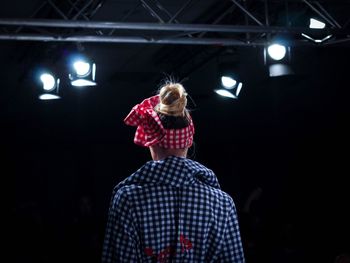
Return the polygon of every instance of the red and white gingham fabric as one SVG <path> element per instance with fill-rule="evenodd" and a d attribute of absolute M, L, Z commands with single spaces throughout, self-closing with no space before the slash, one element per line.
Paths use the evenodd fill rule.
<path fill-rule="evenodd" d="M 141 103 L 134 106 L 131 111 L 123 121 L 128 125 L 133 126 L 137 126 L 137 128 L 134 139 L 134 143 L 138 145 L 147 147 L 158 144 L 160 146 L 164 148 L 169 148 L 178 149 L 190 147 L 193 143 L 194 127 L 192 119 L 190 117 L 190 123 L 187 127 L 179 129 L 165 129 L 162 124 L 160 119 L 157 113 L 154 109 L 160 100 L 159 95 L 157 95 L 146 99 Z"/>

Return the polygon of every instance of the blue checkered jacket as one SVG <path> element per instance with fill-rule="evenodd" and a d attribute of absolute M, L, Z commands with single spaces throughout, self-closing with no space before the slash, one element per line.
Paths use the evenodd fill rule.
<path fill-rule="evenodd" d="M 231 197 L 221 190 L 215 174 L 203 165 L 190 159 L 172 156 L 160 161 L 152 161 L 148 162 L 133 174 L 120 183 L 114 188 L 108 216 L 102 255 L 102 263 L 138 262 L 244 262 L 244 257 L 235 205 Z"/>

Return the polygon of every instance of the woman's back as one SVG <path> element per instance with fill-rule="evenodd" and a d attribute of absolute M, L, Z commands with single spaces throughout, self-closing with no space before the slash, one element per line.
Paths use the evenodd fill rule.
<path fill-rule="evenodd" d="M 202 165 L 186 158 L 172 156 L 160 161 L 148 162 L 136 172 L 118 185 L 115 189 L 113 203 L 121 208 L 115 210 L 121 211 L 109 219 L 108 225 L 112 227 L 109 242 L 116 242 L 112 240 L 113 235 L 123 234 L 112 248 L 106 242 L 104 247 L 109 247 L 109 251 L 104 251 L 104 258 L 120 253 L 116 250 L 125 251 L 121 255 L 126 262 L 244 262 L 243 253 L 234 204 L 231 197 L 222 191 L 213 172 Z M 123 223 L 116 230 L 115 226 L 122 216 Z M 134 248 L 127 254 L 128 247 Z"/>

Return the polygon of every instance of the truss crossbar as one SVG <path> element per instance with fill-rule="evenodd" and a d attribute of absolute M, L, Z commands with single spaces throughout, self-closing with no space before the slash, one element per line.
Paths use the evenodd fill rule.
<path fill-rule="evenodd" d="M 173 31 L 196 32 L 210 32 L 233 33 L 278 33 L 282 34 L 299 33 L 307 33 L 311 34 L 318 31 L 315 29 L 294 27 L 262 26 L 227 25 L 187 24 L 168 24 L 146 23 L 109 22 L 78 21 L 66 20 L 33 19 L 0 19 L 0 26 L 12 26 L 35 27 L 69 28 L 84 29 L 104 29 L 127 30 L 163 31 Z M 345 30 L 335 29 L 328 29 L 329 33 L 338 33 L 346 34 Z"/>

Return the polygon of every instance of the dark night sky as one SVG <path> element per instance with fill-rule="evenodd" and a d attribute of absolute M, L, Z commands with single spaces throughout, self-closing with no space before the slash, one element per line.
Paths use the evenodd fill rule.
<path fill-rule="evenodd" d="M 242 48 L 239 52 L 248 56 L 240 56 L 241 73 L 245 83 L 239 99 L 235 101 L 218 97 L 212 90 L 216 83 L 217 66 L 215 58 L 191 74 L 184 84 L 194 101 L 192 114 L 196 127 L 194 159 L 212 168 L 217 175 L 222 188 L 233 197 L 242 218 L 244 202 L 252 190 L 259 186 L 264 190 L 258 208 L 265 222 L 267 255 L 278 245 L 279 227 L 285 223 L 292 223 L 294 227 L 293 237 L 297 242 L 299 250 L 306 255 L 301 261 L 312 258 L 314 262 L 332 262 L 335 255 L 348 250 L 349 218 L 346 214 L 349 207 L 349 187 L 344 181 L 349 174 L 348 163 L 348 138 L 349 102 L 348 67 L 349 48 L 336 47 L 320 48 L 306 48 L 300 47 L 293 50 L 292 63 L 297 75 L 278 78 L 268 78 L 264 71 L 260 50 L 256 48 Z M 136 146 L 132 143 L 134 128 L 125 126 L 122 121 L 133 105 L 154 94 L 163 75 L 161 70 L 153 72 L 138 72 L 134 77 L 131 72 L 119 73 L 124 79 L 100 78 L 98 86 L 87 90 L 70 90 L 66 84 L 66 95 L 62 100 L 45 102 L 37 100 L 35 96 L 36 87 L 29 74 L 20 80 L 15 77 L 23 70 L 15 61 L 10 60 L 2 67 L 1 120 L 2 178 L 5 178 L 6 200 L 11 204 L 9 228 L 13 229 L 10 244 L 24 252 L 18 257 L 32 262 L 71 262 L 66 258 L 80 259 L 74 262 L 98 262 L 105 221 L 111 192 L 114 185 L 150 159 L 147 150 Z M 104 47 L 97 45 L 93 52 L 102 55 L 98 64 L 100 74 L 104 75 L 103 52 Z M 4 51 L 9 44 L 3 42 Z M 113 66 L 113 61 L 105 65 Z M 153 48 L 148 45 L 145 50 Z"/>

